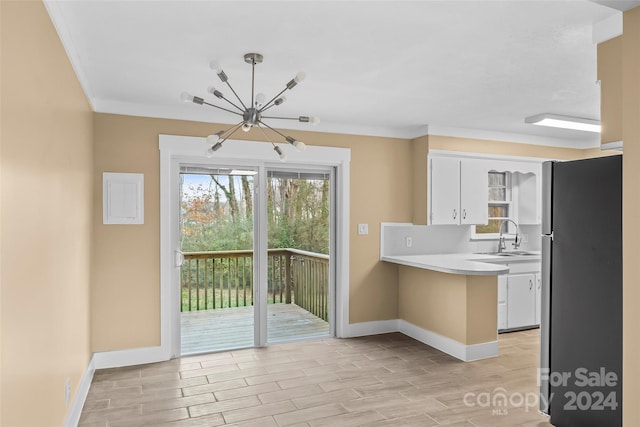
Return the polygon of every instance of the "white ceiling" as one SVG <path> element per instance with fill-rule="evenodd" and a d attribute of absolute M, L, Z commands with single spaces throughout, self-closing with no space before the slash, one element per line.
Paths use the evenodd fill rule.
<path fill-rule="evenodd" d="M 242 60 L 245 52 L 263 53 L 265 62 L 256 66 L 256 91 L 272 97 L 301 69 L 307 72 L 307 79 L 287 94 L 287 103 L 269 111 L 284 116 L 319 115 L 322 123 L 311 130 L 405 137 L 413 137 L 428 133 L 514 139 L 524 142 L 581 147 L 598 146 L 599 135 L 585 132 L 547 129 L 523 123 L 525 117 L 545 112 L 599 120 L 599 88 L 596 83 L 596 46 L 592 41 L 592 25 L 621 12 L 604 5 L 588 1 L 557 0 L 448 1 L 48 1 L 46 5 L 94 110 L 100 112 L 228 123 L 236 122 L 236 116 L 213 108 L 179 101 L 182 90 L 215 101 L 205 90 L 212 84 L 232 99 L 232 94 L 209 67 L 210 60 L 218 60 L 245 104 L 250 95 L 250 67 Z M 270 124 L 288 129 L 308 125 L 270 120 Z"/>

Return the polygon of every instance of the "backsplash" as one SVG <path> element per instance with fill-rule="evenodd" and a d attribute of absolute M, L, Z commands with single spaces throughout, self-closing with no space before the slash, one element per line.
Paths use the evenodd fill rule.
<path fill-rule="evenodd" d="M 495 251 L 498 245 L 498 240 L 471 240 L 471 226 L 449 225 L 432 225 L 428 226 L 399 223 L 382 223 L 381 228 L 381 255 L 408 255 L 446 253 L 469 253 Z M 527 237 L 527 242 L 521 243 L 520 250 L 538 251 L 541 247 L 541 225 L 521 225 L 520 234 Z M 513 235 L 507 235 L 507 250 L 511 249 Z M 407 237 L 411 238 L 412 246 L 407 248 L 406 241 Z"/>

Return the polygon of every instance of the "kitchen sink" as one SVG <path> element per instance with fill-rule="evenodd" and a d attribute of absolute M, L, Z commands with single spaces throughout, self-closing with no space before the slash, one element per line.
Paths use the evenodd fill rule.
<path fill-rule="evenodd" d="M 502 256 L 506 257 L 513 256 L 532 256 L 539 255 L 539 254 L 535 252 L 525 251 L 512 251 L 500 252 L 494 251 L 492 252 L 480 252 L 476 254 L 478 254 L 496 256 Z"/>

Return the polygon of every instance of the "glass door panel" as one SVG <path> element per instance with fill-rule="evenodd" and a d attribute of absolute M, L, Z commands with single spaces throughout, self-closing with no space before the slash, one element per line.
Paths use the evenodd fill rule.
<path fill-rule="evenodd" d="M 313 171 L 283 170 L 269 169 L 267 173 L 267 210 L 268 242 L 267 273 L 267 341 L 271 342 L 330 335 L 333 300 L 330 277 L 331 231 L 332 182 L 330 170 L 317 172 Z"/>
<path fill-rule="evenodd" d="M 181 355 L 192 354 L 254 346 L 254 268 L 253 240 L 254 232 L 254 171 L 183 166 L 180 175 L 180 217 L 181 247 L 184 257 L 184 262 L 181 268 Z"/>

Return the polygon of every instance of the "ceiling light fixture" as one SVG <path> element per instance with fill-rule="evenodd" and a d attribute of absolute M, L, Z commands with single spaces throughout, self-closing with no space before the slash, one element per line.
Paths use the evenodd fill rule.
<path fill-rule="evenodd" d="M 213 157 L 216 151 L 220 149 L 223 143 L 228 139 L 239 129 L 248 132 L 254 127 L 260 129 L 264 136 L 273 146 L 281 161 L 286 161 L 286 156 L 281 148 L 272 141 L 265 132 L 265 128 L 279 135 L 288 143 L 300 151 L 304 151 L 305 143 L 284 134 L 265 123 L 262 119 L 275 119 L 294 120 L 315 125 L 319 124 L 319 118 L 309 116 L 287 117 L 265 116 L 264 112 L 272 107 L 281 105 L 286 99 L 283 95 L 286 91 L 292 89 L 305 78 L 305 72 L 300 72 L 286 84 L 283 90 L 265 103 L 266 97 L 261 93 L 255 94 L 255 65 L 263 62 L 263 55 L 256 53 L 246 53 L 243 60 L 252 66 L 251 83 L 251 101 L 248 108 L 231 85 L 227 76 L 218 63 L 214 61 L 210 62 L 210 67 L 217 74 L 221 81 L 228 86 L 240 105 L 224 96 L 222 92 L 213 87 L 209 87 L 208 92 L 229 104 L 233 109 L 221 107 L 207 102 L 201 97 L 194 96 L 186 92 L 181 93 L 181 99 L 185 102 L 191 102 L 201 105 L 207 105 L 242 117 L 242 121 L 227 129 L 208 136 L 206 140 L 210 147 L 207 151 L 207 157 Z"/>
<path fill-rule="evenodd" d="M 530 124 L 567 129 L 600 133 L 601 129 L 600 122 L 596 120 L 558 115 L 545 113 L 525 118 L 525 123 Z"/>

